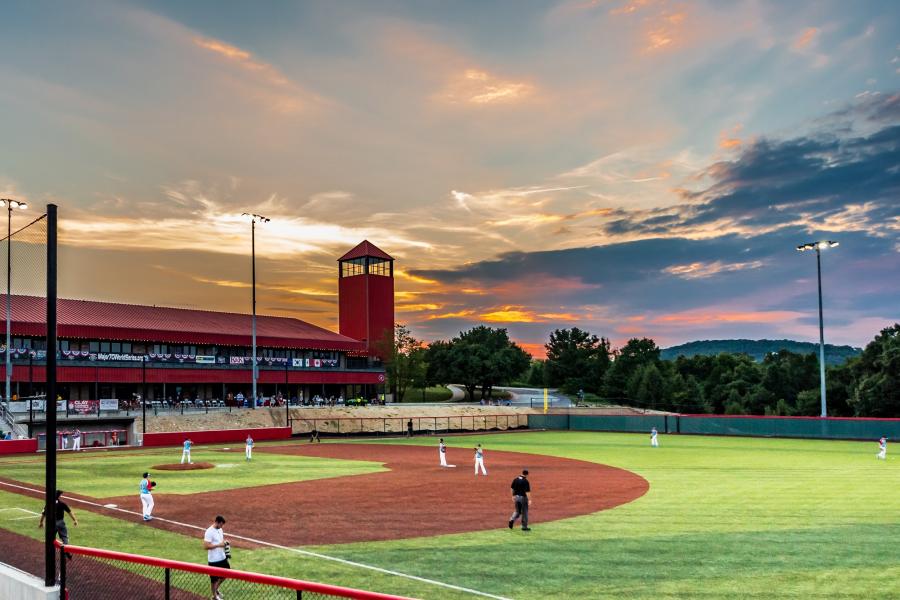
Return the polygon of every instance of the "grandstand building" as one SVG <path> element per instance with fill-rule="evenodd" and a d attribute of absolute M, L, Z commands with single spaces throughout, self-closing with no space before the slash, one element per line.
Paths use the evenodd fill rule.
<path fill-rule="evenodd" d="M 62 299 L 58 300 L 58 379 L 61 398 L 74 402 L 107 400 L 132 401 L 140 394 L 147 401 L 174 403 L 185 401 L 212 400 L 236 406 L 239 396 L 251 400 L 251 315 L 81 300 Z M 393 258 L 365 240 L 339 259 L 339 329 L 337 333 L 292 317 L 257 316 L 257 351 L 259 392 L 266 398 L 308 400 L 316 395 L 371 398 L 384 390 L 385 372 L 378 355 L 379 342 L 392 330 L 394 322 Z M 44 388 L 46 352 L 46 300 L 38 296 L 11 296 L 12 393 L 20 397 L 42 394 Z M 5 343 L 0 354 L 0 373 L 5 377 Z"/>

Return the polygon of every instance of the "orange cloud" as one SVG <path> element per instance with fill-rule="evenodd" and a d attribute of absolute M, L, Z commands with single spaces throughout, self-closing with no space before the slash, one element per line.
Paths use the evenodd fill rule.
<path fill-rule="evenodd" d="M 274 111 L 285 114 L 293 114 L 299 112 L 313 101 L 313 97 L 291 81 L 274 66 L 256 59 L 250 52 L 217 39 L 197 37 L 193 39 L 195 45 L 224 59 L 228 62 L 252 74 L 256 83 L 245 89 L 245 93 L 255 97 Z"/>
<path fill-rule="evenodd" d="M 808 27 L 798 36 L 792 44 L 792 48 L 795 50 L 801 50 L 811 45 L 817 37 L 820 31 L 817 27 Z"/>
<path fill-rule="evenodd" d="M 428 316 L 428 320 L 444 319 L 455 318 L 461 318 L 468 317 L 474 314 L 474 310 L 461 310 L 461 311 L 432 315 Z"/>
<path fill-rule="evenodd" d="M 399 269 L 395 267 L 394 272 L 395 277 L 406 279 L 417 283 L 426 284 L 438 284 L 438 281 L 419 276 L 413 275 L 406 271 Z"/>
<path fill-rule="evenodd" d="M 737 149 L 741 147 L 743 142 L 738 136 L 738 133 L 742 130 L 742 125 L 739 124 L 730 129 L 722 131 L 719 135 L 719 148 L 725 150 Z"/>
<path fill-rule="evenodd" d="M 442 305 L 430 303 L 423 303 L 419 304 L 396 305 L 395 308 L 398 312 L 418 312 L 430 310 L 439 310 L 442 306 Z"/>
<path fill-rule="evenodd" d="M 495 311 L 479 315 L 482 320 L 489 322 L 511 323 L 522 322 L 528 323 L 533 322 L 538 322 L 540 319 L 532 311 L 522 310 L 522 307 L 508 306 L 500 310 Z"/>

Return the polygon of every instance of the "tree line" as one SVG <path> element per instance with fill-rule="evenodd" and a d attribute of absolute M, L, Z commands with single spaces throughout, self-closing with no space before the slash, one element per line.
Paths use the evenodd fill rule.
<path fill-rule="evenodd" d="M 721 353 L 714 355 L 679 356 L 673 360 L 662 360 L 660 349 L 651 338 L 630 339 L 621 349 L 612 349 L 608 340 L 577 328 L 554 330 L 546 346 L 547 360 L 532 362 L 527 378 L 531 385 L 560 388 L 564 392 L 573 394 L 582 391 L 613 403 L 686 413 L 697 413 L 814 416 L 820 414 L 820 388 L 818 356 L 812 353 L 799 353 L 784 349 L 769 353 L 760 361 L 740 353 Z M 860 355 L 826 368 L 826 396 L 829 416 L 900 417 L 900 323 L 879 332 Z"/>
<path fill-rule="evenodd" d="M 389 383 L 400 402 L 409 388 L 452 383 L 463 385 L 470 401 L 480 389 L 482 397 L 490 397 L 493 387 L 520 381 L 536 387 L 548 387 L 602 402 L 686 413 L 781 415 L 818 415 L 820 411 L 819 365 L 817 355 L 781 350 L 767 354 L 760 362 L 738 352 L 713 355 L 680 356 L 672 360 L 661 359 L 661 349 L 649 338 L 632 338 L 620 348 L 613 348 L 608 340 L 576 327 L 554 330 L 545 345 L 546 359 L 534 360 L 508 336 L 507 330 L 477 326 L 449 340 L 439 340 L 427 345 L 413 337 L 406 326 L 398 324 L 382 350 Z M 829 416 L 900 417 L 900 323 L 882 330 L 858 356 L 826 368 L 828 412 Z"/>

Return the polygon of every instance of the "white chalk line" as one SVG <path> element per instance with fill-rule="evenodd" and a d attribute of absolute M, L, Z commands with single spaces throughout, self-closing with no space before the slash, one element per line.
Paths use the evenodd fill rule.
<path fill-rule="evenodd" d="M 32 519 L 40 517 L 40 513 L 35 512 L 30 510 L 19 507 L 8 508 L 0 509 L 0 512 L 9 511 L 18 511 L 28 513 L 28 516 L 21 517 L 7 518 L 1 520 L 5 521 L 14 521 L 21 520 Z"/>
<path fill-rule="evenodd" d="M 339 563 L 354 567 L 361 568 L 424 583 L 497 600 L 512 600 L 509 598 L 456 585 L 400 572 L 302 549 L 289 547 L 244 536 L 229 533 L 228 537 L 237 539 L 264 546 Z M 101 504 L 68 496 L 68 500 L 112 511 L 116 511 L 135 516 L 142 516 L 140 512 L 119 508 L 110 508 Z M 153 520 L 170 523 L 178 526 L 205 532 L 206 527 L 199 526 L 154 516 Z M 0 485 L 11 487 L 39 494 L 44 494 L 42 490 L 0 481 Z M 14 510 L 12 509 L 0 509 L 1 510 Z"/>

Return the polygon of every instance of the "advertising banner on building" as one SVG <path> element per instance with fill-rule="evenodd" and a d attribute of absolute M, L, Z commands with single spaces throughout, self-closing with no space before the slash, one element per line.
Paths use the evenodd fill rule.
<path fill-rule="evenodd" d="M 100 407 L 100 411 L 109 411 L 118 410 L 119 406 L 119 400 L 115 398 L 110 399 L 99 399 Z"/>
<path fill-rule="evenodd" d="M 69 400 L 69 413 L 80 414 L 87 414 L 96 413 L 100 402 L 96 400 Z"/>
<path fill-rule="evenodd" d="M 216 356 L 198 355 L 195 358 L 195 362 L 198 364 L 216 364 Z"/>

